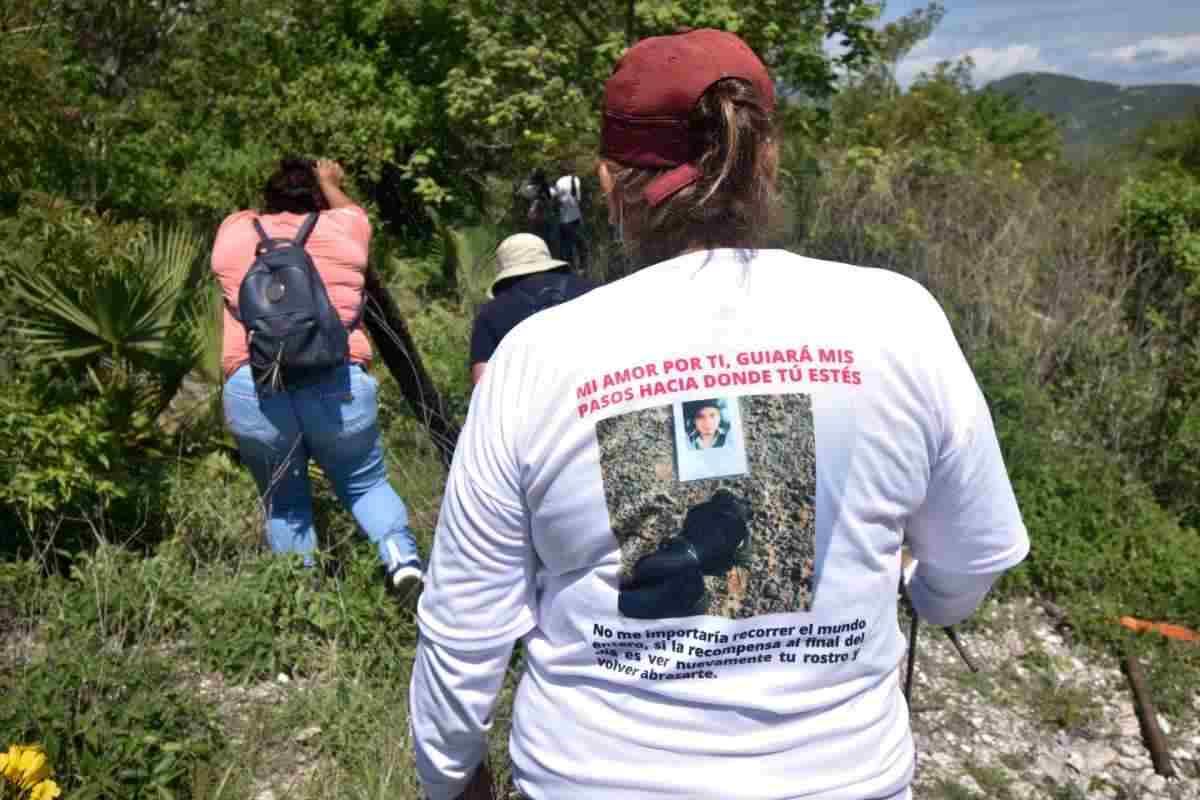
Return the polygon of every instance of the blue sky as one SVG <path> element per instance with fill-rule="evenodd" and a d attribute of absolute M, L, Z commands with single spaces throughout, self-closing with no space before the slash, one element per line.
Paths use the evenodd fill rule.
<path fill-rule="evenodd" d="M 930 39 L 924 42 L 899 64 L 898 76 L 903 84 L 940 61 L 970 54 L 976 63 L 976 86 L 1021 71 L 1048 71 L 1128 85 L 1151 83 L 1200 83 L 1200 0 L 943 0 L 947 14 Z M 926 5 L 922 0 L 888 0 L 882 22 L 887 22 Z"/>

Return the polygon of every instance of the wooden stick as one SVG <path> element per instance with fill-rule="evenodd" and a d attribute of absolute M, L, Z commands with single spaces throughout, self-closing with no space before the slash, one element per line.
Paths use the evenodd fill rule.
<path fill-rule="evenodd" d="M 395 301 L 375 270 L 370 268 L 366 274 L 364 324 L 379 354 L 420 421 L 426 426 L 445 466 L 449 467 L 460 430 L 453 420 L 443 399 L 436 389 L 421 360 L 414 341 Z"/>
<path fill-rule="evenodd" d="M 1170 758 L 1165 738 L 1158 724 L 1153 704 L 1141 668 L 1133 655 L 1127 655 L 1122 662 L 1122 667 L 1130 684 L 1135 702 L 1135 709 L 1139 720 L 1144 742 L 1150 752 L 1156 773 L 1164 777 L 1173 777 L 1175 773 Z"/>

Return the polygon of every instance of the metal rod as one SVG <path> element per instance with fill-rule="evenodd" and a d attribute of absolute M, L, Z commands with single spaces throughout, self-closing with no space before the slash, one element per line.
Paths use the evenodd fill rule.
<path fill-rule="evenodd" d="M 905 680 L 904 697 L 911 710 L 911 701 L 913 680 L 915 668 L 917 635 L 918 631 L 919 619 L 914 609 L 912 616 L 908 645 L 907 664 L 907 672 Z"/>
<path fill-rule="evenodd" d="M 951 626 L 945 626 L 943 630 L 955 648 L 961 658 L 971 672 L 976 673 L 980 671 L 978 667 L 972 660 L 967 653 L 956 631 Z"/>

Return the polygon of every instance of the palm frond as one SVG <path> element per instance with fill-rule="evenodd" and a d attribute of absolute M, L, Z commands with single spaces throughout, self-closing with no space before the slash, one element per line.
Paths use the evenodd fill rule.
<path fill-rule="evenodd" d="M 184 227 L 157 228 L 129 259 L 93 270 L 82 281 L 61 276 L 57 271 L 37 271 L 13 275 L 14 293 L 26 306 L 25 320 L 17 329 L 47 359 L 90 362 L 102 356 L 154 371 L 157 360 L 176 350 L 168 347 L 188 299 L 187 282 L 201 253 L 201 239 Z"/>
<path fill-rule="evenodd" d="M 487 292 L 494 277 L 494 263 L 495 251 L 501 237 L 496 228 L 490 225 L 479 225 L 457 228 L 441 224 L 438 231 L 445 244 L 446 258 L 451 262 L 459 295 L 464 308 L 473 313 L 475 309 L 487 299 Z"/>

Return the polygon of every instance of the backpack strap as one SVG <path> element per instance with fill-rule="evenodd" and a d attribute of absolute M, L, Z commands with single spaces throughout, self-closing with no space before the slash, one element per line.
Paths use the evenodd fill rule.
<path fill-rule="evenodd" d="M 308 238 L 319 219 L 319 212 L 313 212 L 307 215 L 296 235 L 292 241 L 296 246 L 304 247 Z"/>
<path fill-rule="evenodd" d="M 263 227 L 258 217 L 254 217 L 252 221 L 261 243 L 268 243 L 271 239 Z"/>
<path fill-rule="evenodd" d="M 535 294 L 530 293 L 519 286 L 513 287 L 524 296 L 537 311 L 543 310 L 566 300 L 566 290 L 571 276 L 564 274 L 558 274 L 551 276 L 553 280 L 549 285 L 545 286 Z M 548 298 L 552 301 L 547 303 Z"/>
<path fill-rule="evenodd" d="M 303 247 L 316 224 L 319 219 L 319 212 L 313 212 L 307 215 L 293 240 L 294 244 Z M 260 243 L 268 243 L 272 241 L 271 237 L 267 233 L 261 224 L 260 219 L 256 216 L 252 221 L 254 227 L 260 239 Z"/>

